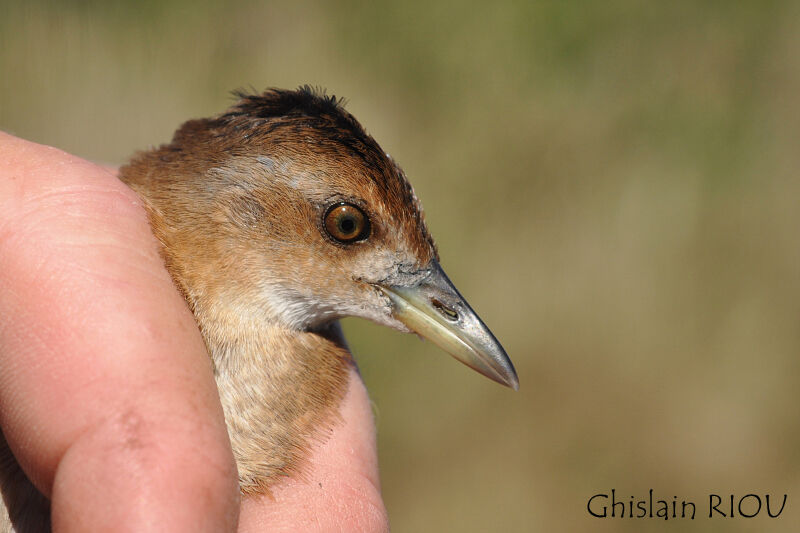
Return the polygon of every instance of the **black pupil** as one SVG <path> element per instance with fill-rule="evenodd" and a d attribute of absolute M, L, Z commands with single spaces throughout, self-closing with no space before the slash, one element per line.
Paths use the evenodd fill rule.
<path fill-rule="evenodd" d="M 342 233 L 346 234 L 350 234 L 355 231 L 356 227 L 356 222 L 351 216 L 345 216 L 340 219 L 339 224 L 339 228 Z"/>
<path fill-rule="evenodd" d="M 331 207 L 326 213 L 323 222 L 325 232 L 333 239 L 341 243 L 348 244 L 360 240 L 366 239 L 369 233 L 370 225 L 368 218 L 358 207 L 349 204 L 341 203 Z"/>

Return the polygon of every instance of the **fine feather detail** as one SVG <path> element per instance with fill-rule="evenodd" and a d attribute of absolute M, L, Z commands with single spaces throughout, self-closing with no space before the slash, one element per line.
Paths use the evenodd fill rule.
<path fill-rule="evenodd" d="M 170 144 L 137 155 L 120 172 L 121 178 L 143 197 L 168 270 L 194 314 L 211 356 L 244 492 L 263 492 L 286 475 L 297 475 L 314 440 L 322 438 L 335 422 L 352 359 L 347 347 L 329 334 L 339 317 L 358 316 L 407 332 L 407 328 L 392 317 L 390 301 L 373 285 L 382 281 L 412 282 L 438 254 L 424 221 L 421 206 L 401 168 L 343 107 L 343 100 L 306 86 L 294 91 L 270 89 L 260 94 L 236 93 L 237 101 L 230 109 L 215 117 L 189 121 L 179 128 Z M 357 205 L 368 215 L 372 229 L 369 239 L 347 246 L 330 242 L 321 221 L 330 204 L 343 201 Z"/>

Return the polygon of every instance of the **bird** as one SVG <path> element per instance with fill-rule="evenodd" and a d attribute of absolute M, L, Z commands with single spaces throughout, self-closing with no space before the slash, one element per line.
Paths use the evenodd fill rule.
<path fill-rule="evenodd" d="M 183 123 L 168 143 L 136 154 L 119 170 L 119 178 L 141 196 L 166 267 L 193 314 L 211 358 L 243 494 L 265 494 L 284 477 L 297 475 L 320 429 L 331 425 L 344 394 L 352 358 L 338 322 L 345 317 L 359 317 L 428 339 L 466 365 L 501 384 L 518 390 L 518 376 L 505 350 L 451 282 L 440 265 L 438 251 L 425 222 L 421 205 L 403 170 L 346 109 L 343 99 L 304 85 L 294 90 L 272 88 L 259 93 L 235 92 L 236 102 L 222 114 Z"/>

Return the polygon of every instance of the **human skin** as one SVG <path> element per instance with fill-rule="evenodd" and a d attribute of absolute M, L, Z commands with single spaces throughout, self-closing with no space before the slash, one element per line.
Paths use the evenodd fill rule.
<path fill-rule="evenodd" d="M 316 443 L 300 476 L 278 483 L 271 495 L 240 500 L 235 466 L 208 355 L 191 314 L 163 266 L 143 208 L 137 196 L 115 177 L 114 171 L 51 148 L 0 134 L 0 425 L 15 456 L 35 486 L 51 499 L 53 528 L 57 531 L 204 531 L 314 530 L 383 531 L 389 528 L 379 489 L 374 424 L 367 394 L 356 370 L 352 369 L 348 392 L 328 437 Z"/>

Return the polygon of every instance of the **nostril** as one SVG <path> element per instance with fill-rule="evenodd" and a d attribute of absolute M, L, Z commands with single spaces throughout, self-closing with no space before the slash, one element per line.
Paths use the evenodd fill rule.
<path fill-rule="evenodd" d="M 431 303 L 435 309 L 436 309 L 448 320 L 453 322 L 458 321 L 459 317 L 458 313 L 453 309 L 447 306 L 439 300 L 435 298 L 431 298 Z"/>

